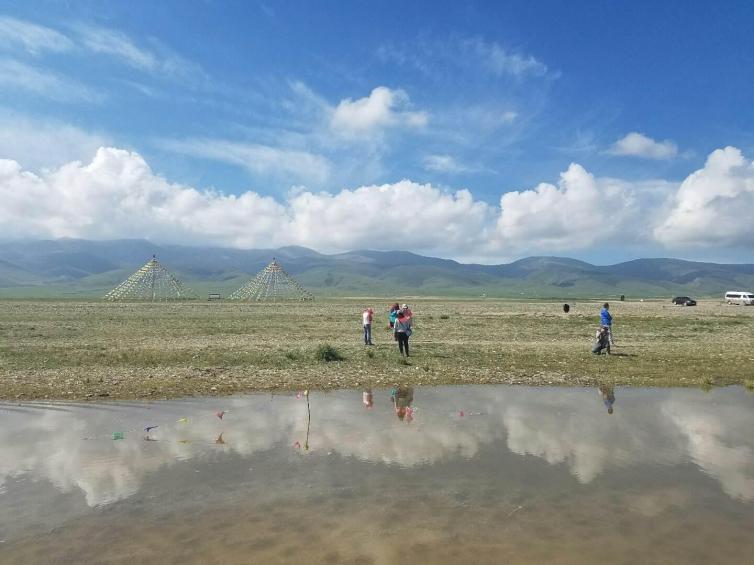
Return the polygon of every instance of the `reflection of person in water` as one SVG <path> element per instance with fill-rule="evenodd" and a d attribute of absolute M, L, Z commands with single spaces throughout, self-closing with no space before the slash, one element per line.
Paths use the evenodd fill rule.
<path fill-rule="evenodd" d="M 603 385 L 599 387 L 599 391 L 602 397 L 604 403 L 607 408 L 608 414 L 613 414 L 613 405 L 615 401 L 614 388 L 615 387 Z"/>
<path fill-rule="evenodd" d="M 414 391 L 413 387 L 407 387 L 399 386 L 393 388 L 390 393 L 396 414 L 399 420 L 409 422 L 413 420 L 413 410 L 411 407 L 413 400 L 413 395 Z"/>
<path fill-rule="evenodd" d="M 373 394 L 371 388 L 368 388 L 363 391 L 362 398 L 363 403 L 366 408 L 371 409 L 373 406 Z"/>

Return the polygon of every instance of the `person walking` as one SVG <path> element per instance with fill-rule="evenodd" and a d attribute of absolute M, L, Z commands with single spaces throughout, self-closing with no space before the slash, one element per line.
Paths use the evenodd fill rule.
<path fill-rule="evenodd" d="M 404 358 L 410 356 L 409 351 L 409 338 L 412 333 L 412 318 L 410 310 L 406 307 L 399 310 L 396 319 L 394 326 L 394 334 L 395 338 L 398 343 L 399 351 Z"/>
<path fill-rule="evenodd" d="M 600 313 L 601 322 L 601 326 L 607 328 L 608 339 L 610 346 L 614 345 L 613 341 L 612 330 L 612 322 L 613 318 L 609 311 L 609 303 L 603 303 L 603 307 Z"/>
<path fill-rule="evenodd" d="M 364 344 L 368 346 L 373 345 L 372 338 L 372 334 L 373 308 L 366 308 L 362 314 L 363 322 L 363 326 Z"/>

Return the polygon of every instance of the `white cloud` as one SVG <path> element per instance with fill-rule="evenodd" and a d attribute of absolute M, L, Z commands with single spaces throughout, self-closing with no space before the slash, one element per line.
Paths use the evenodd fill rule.
<path fill-rule="evenodd" d="M 754 456 L 750 438 L 754 415 L 743 398 L 718 391 L 713 401 L 692 390 L 662 391 L 648 398 L 630 390 L 618 391 L 615 415 L 608 416 L 596 390 L 573 389 L 532 391 L 488 387 L 464 392 L 463 397 L 440 389 L 416 389 L 416 420 L 411 426 L 398 422 L 384 392 L 375 391 L 375 408 L 366 414 L 358 391 L 341 391 L 312 395 L 312 413 L 323 415 L 312 428 L 309 444 L 312 454 L 332 453 L 382 465 L 417 467 L 458 458 L 469 459 L 482 450 L 500 449 L 499 441 L 506 441 L 509 452 L 540 458 L 524 462 L 533 469 L 546 464 L 560 466 L 585 485 L 604 474 L 611 478 L 625 472 L 625 466 L 687 465 L 691 459 L 733 499 L 754 500 Z M 205 461 L 222 453 L 247 458 L 262 451 L 285 447 L 308 436 L 304 404 L 291 395 L 254 395 L 221 399 L 227 414 L 221 423 L 206 404 L 173 402 L 121 407 L 116 404 L 105 410 L 80 409 L 51 410 L 23 407 L 3 414 L 3 425 L 0 429 L 0 488 L 12 479 L 49 482 L 61 492 L 79 492 L 90 506 L 109 504 L 133 496 L 156 471 L 182 460 Z M 160 425 L 152 434 L 156 442 L 144 442 L 140 432 L 127 432 L 124 441 L 108 441 L 110 430 L 141 430 L 144 425 Z M 654 513 L 661 501 L 643 500 L 631 509 Z M 456 417 L 460 402 L 483 413 L 478 417 Z M 211 441 L 222 431 L 228 444 L 218 446 Z M 181 417 L 189 417 L 190 424 L 175 423 Z"/>
<path fill-rule="evenodd" d="M 250 191 L 236 196 L 172 183 L 155 174 L 138 154 L 111 148 L 101 148 L 91 163 L 69 162 L 60 168 L 35 174 L 24 170 L 14 161 L 0 160 L 0 237 L 75 237 L 99 239 L 139 236 L 163 242 L 206 243 L 250 248 L 302 245 L 328 252 L 359 248 L 404 249 L 459 258 L 497 260 L 502 255 L 581 249 L 609 244 L 641 244 L 702 242 L 711 245 L 741 245 L 754 242 L 750 213 L 754 201 L 754 167 L 734 147 L 714 152 L 703 169 L 692 174 L 680 186 L 666 181 L 637 182 L 595 177 L 578 164 L 572 164 L 555 185 L 543 183 L 532 189 L 502 194 L 499 208 L 478 200 L 466 189 L 453 192 L 406 180 L 388 184 L 363 186 L 334 193 L 297 189 L 280 201 Z M 288 152 L 270 147 L 194 140 L 176 149 L 241 164 L 259 172 L 326 180 L 330 165 L 313 154 Z M 69 133 L 74 139 L 82 133 L 72 128 Z M 83 137 L 84 146 L 93 140 Z"/>
<path fill-rule="evenodd" d="M 609 154 L 621 156 L 629 156 L 659 160 L 664 160 L 671 159 L 677 156 L 678 152 L 677 144 L 669 140 L 656 141 L 649 137 L 637 132 L 631 132 L 614 143 L 612 147 L 608 150 Z"/>
<path fill-rule="evenodd" d="M 153 71 L 159 65 L 156 56 L 152 53 L 139 47 L 125 34 L 116 30 L 92 26 L 82 26 L 78 27 L 80 40 L 84 47 L 91 52 L 109 55 L 121 59 L 131 66 L 144 70 Z"/>
<path fill-rule="evenodd" d="M 504 48 L 495 42 L 487 42 L 476 38 L 462 42 L 465 50 L 478 57 L 482 65 L 490 72 L 495 75 L 511 75 L 517 77 L 528 76 L 544 76 L 548 74 L 548 67 L 533 56 L 516 53 Z"/>
<path fill-rule="evenodd" d="M 231 196 L 170 183 L 153 173 L 139 155 L 118 149 L 102 148 L 90 164 L 70 163 L 57 170 L 37 175 L 23 171 L 15 161 L 0 161 L 0 224 L 3 237 L 80 237 L 97 239 L 123 237 L 147 237 L 158 241 L 205 242 L 244 247 L 262 247 L 298 244 L 325 250 L 341 250 L 356 247 L 404 247 L 409 240 L 413 249 L 454 250 L 474 248 L 484 234 L 479 226 L 491 225 L 493 211 L 488 205 L 474 200 L 468 191 L 448 193 L 431 186 L 404 181 L 388 185 L 362 187 L 333 194 L 302 191 L 290 194 L 283 203 L 252 192 Z M 392 220 L 386 209 L 405 212 L 405 221 Z"/>
<path fill-rule="evenodd" d="M 93 53 L 105 55 L 115 58 L 136 69 L 163 77 L 174 78 L 183 78 L 192 77 L 206 78 L 200 67 L 157 42 L 153 40 L 151 49 L 140 46 L 129 36 L 117 30 L 98 26 L 80 24 L 75 27 L 78 34 L 77 39 L 83 48 Z"/>
<path fill-rule="evenodd" d="M 671 185 L 662 181 L 646 183 L 634 183 L 608 178 L 596 178 L 575 162 L 563 173 L 557 186 L 545 182 L 530 190 L 507 192 L 500 198 L 501 213 L 497 227 L 503 244 L 519 248 L 546 250 L 581 249 L 616 241 L 627 243 L 646 238 L 653 215 L 649 213 L 656 199 L 665 197 Z"/>
<path fill-rule="evenodd" d="M 686 178 L 670 203 L 671 211 L 654 231 L 655 238 L 667 245 L 736 246 L 752 246 L 754 242 L 754 162 L 747 160 L 738 148 L 726 147 L 710 154 L 703 168 L 693 173 Z"/>
<path fill-rule="evenodd" d="M 254 174 L 258 174 L 293 178 L 299 181 L 318 185 L 327 181 L 331 172 L 331 164 L 326 158 L 309 152 L 275 147 L 259 144 L 232 142 L 231 141 L 199 138 L 184 140 L 160 140 L 159 145 L 168 150 L 197 157 L 220 161 L 240 166 Z"/>
<path fill-rule="evenodd" d="M 12 59 L 0 59 L 0 84 L 3 88 L 26 91 L 47 98 L 63 102 L 83 101 L 88 102 L 98 102 L 102 100 L 102 95 L 74 80 L 44 69 L 33 67 Z"/>
<path fill-rule="evenodd" d="M 448 66 L 452 65 L 462 72 L 470 72 L 488 77 L 521 79 L 529 77 L 544 77 L 553 76 L 547 65 L 532 55 L 518 52 L 503 46 L 496 42 L 489 42 L 477 37 L 451 37 L 432 40 L 425 39 L 404 44 L 384 44 L 378 47 L 375 55 L 384 63 L 393 63 L 403 67 L 411 68 L 430 78 L 441 80 L 448 78 Z M 451 73 L 450 78 L 455 79 L 457 73 Z"/>
<path fill-rule="evenodd" d="M 402 90 L 392 90 L 384 86 L 380 86 L 373 89 L 369 96 L 355 100 L 349 98 L 342 100 L 334 110 L 331 119 L 331 127 L 336 131 L 348 134 L 366 134 L 389 127 L 424 127 L 427 123 L 428 117 L 425 112 L 410 111 L 406 109 L 410 104 L 409 96 Z"/>
<path fill-rule="evenodd" d="M 451 155 L 429 155 L 424 158 L 423 162 L 425 169 L 436 172 L 453 173 L 463 172 L 467 170 L 467 168 L 461 164 Z"/>
<path fill-rule="evenodd" d="M 72 125 L 52 120 L 42 120 L 19 116 L 0 108 L 0 156 L 20 162 L 30 169 L 37 170 L 44 167 L 58 167 L 71 161 L 90 159 L 101 146 L 111 143 L 105 134 L 88 132 Z"/>
<path fill-rule="evenodd" d="M 53 29 L 13 18 L 2 16 L 0 20 L 0 46 L 12 47 L 19 46 L 28 52 L 35 55 L 45 51 L 58 52 L 67 51 L 73 48 L 73 42 L 63 34 Z"/>
<path fill-rule="evenodd" d="M 484 242 L 486 235 L 484 226 L 490 225 L 495 210 L 484 203 L 474 200 L 470 192 L 463 190 L 453 193 L 445 192 L 430 185 L 404 180 L 393 184 L 375 185 L 342 191 L 336 194 L 304 192 L 293 197 L 288 204 L 291 214 L 291 226 L 296 242 L 317 241 L 323 249 L 382 248 L 405 248 L 408 241 L 413 249 L 427 250 L 469 250 Z M 390 210 L 397 212 L 391 216 Z"/>
<path fill-rule="evenodd" d="M 20 47 L 27 52 L 36 55 L 46 52 L 68 52 L 80 54 L 95 54 L 107 56 L 140 71 L 167 78 L 190 78 L 206 81 L 206 75 L 200 66 L 181 56 L 154 39 L 148 41 L 149 46 L 139 45 L 133 38 L 118 30 L 89 24 L 77 23 L 70 28 L 67 35 L 54 29 L 29 22 L 8 17 L 0 17 L 0 47 L 12 48 Z"/>

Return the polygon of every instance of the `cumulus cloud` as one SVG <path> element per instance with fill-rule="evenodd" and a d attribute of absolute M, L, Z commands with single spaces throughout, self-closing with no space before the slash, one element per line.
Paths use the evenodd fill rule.
<path fill-rule="evenodd" d="M 407 109 L 410 105 L 410 99 L 404 90 L 392 90 L 382 85 L 373 89 L 369 96 L 355 100 L 348 98 L 342 100 L 334 110 L 331 119 L 331 126 L 333 130 L 347 134 L 367 134 L 371 132 L 389 127 L 424 127 L 427 123 L 428 117 L 425 112 L 412 111 Z"/>
<path fill-rule="evenodd" d="M 726 245 L 741 246 L 754 244 L 754 223 L 751 218 L 754 207 L 754 162 L 746 159 L 738 148 L 727 147 L 715 151 L 709 156 L 703 168 L 688 176 L 683 182 L 672 200 L 670 213 L 654 231 L 656 238 L 667 245 L 686 245 L 690 244 L 709 246 Z"/>
<path fill-rule="evenodd" d="M 657 141 L 641 133 L 635 132 L 631 132 L 614 143 L 612 147 L 608 150 L 609 154 L 621 156 L 630 156 L 658 160 L 664 160 L 671 159 L 677 156 L 678 152 L 677 144 L 669 140 Z"/>
<path fill-rule="evenodd" d="M 558 185 L 543 183 L 531 190 L 513 191 L 503 194 L 500 201 L 501 212 L 497 225 L 498 234 L 506 244 L 541 249 L 577 249 L 617 240 L 625 241 L 646 236 L 648 218 L 644 214 L 648 208 L 647 201 L 654 198 L 653 191 L 641 185 L 608 178 L 597 179 L 580 165 L 573 163 L 561 176 Z"/>
<path fill-rule="evenodd" d="M 498 207 L 477 199 L 467 190 L 452 191 L 407 180 L 328 192 L 298 188 L 279 200 L 250 191 L 235 196 L 173 183 L 155 174 L 139 154 L 115 148 L 100 148 L 91 163 L 68 162 L 56 169 L 31 172 L 12 160 L 0 160 L 0 237 L 75 237 L 96 239 L 142 237 L 164 242 L 209 243 L 247 248 L 303 245 L 326 251 L 342 251 L 356 248 L 403 249 L 452 257 L 496 260 L 505 251 L 506 255 L 581 249 L 609 244 L 679 245 L 694 242 L 716 245 L 741 245 L 754 242 L 754 230 L 749 219 L 754 199 L 754 166 L 732 147 L 713 152 L 702 170 L 693 173 L 680 185 L 662 180 L 638 182 L 596 177 L 576 163 L 569 166 L 557 184 L 543 183 L 531 189 L 504 193 Z M 237 163 L 256 171 L 277 171 L 284 176 L 326 182 L 331 165 L 315 155 L 255 145 L 216 143 L 210 140 L 187 140 L 182 151 Z M 401 222 L 392 221 L 387 210 L 402 210 Z M 433 165 L 448 167 L 456 163 L 439 157 Z M 0 145 L 13 143 L 0 134 Z M 74 129 L 69 132 L 74 138 L 81 133 Z"/>
<path fill-rule="evenodd" d="M 90 165 L 74 162 L 38 175 L 24 170 L 14 161 L 0 159 L 0 226 L 5 237 L 80 237 L 89 238 L 146 237 L 160 241 L 211 242 L 242 247 L 263 247 L 293 244 L 306 245 L 325 250 L 341 250 L 359 246 L 404 247 L 408 240 L 415 249 L 440 250 L 462 250 L 480 243 L 486 235 L 480 227 L 491 224 L 492 207 L 474 200 L 468 191 L 446 192 L 434 187 L 408 181 L 341 191 L 335 194 L 304 191 L 292 192 L 283 203 L 248 191 L 236 197 L 171 183 L 153 173 L 145 161 L 137 154 L 113 148 L 100 148 Z M 385 210 L 408 210 L 406 219 L 400 226 L 386 218 Z"/>

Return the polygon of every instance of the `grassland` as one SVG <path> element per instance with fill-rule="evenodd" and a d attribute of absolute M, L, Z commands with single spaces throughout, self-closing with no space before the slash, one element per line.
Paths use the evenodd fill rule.
<path fill-rule="evenodd" d="M 724 305 L 716 301 L 702 301 L 698 307 L 676 307 L 667 302 L 618 302 L 610 304 L 615 320 L 616 356 L 594 356 L 589 352 L 598 322 L 599 302 L 574 303 L 569 314 L 562 313 L 562 303 L 537 303 L 514 301 L 410 300 L 415 316 L 415 332 L 411 339 L 412 357 L 404 365 L 386 328 L 386 304 L 369 299 L 342 299 L 308 304 L 168 303 L 153 304 L 58 301 L 0 301 L 0 398 L 159 398 L 200 394 L 225 394 L 250 390 L 319 389 L 417 384 L 507 383 L 545 385 L 576 385 L 709 386 L 751 382 L 754 378 L 754 308 Z M 375 347 L 364 347 L 361 335 L 361 309 L 368 304 L 378 310 L 374 329 Z M 319 346 L 331 344 L 344 360 L 325 362 L 316 355 Z"/>

